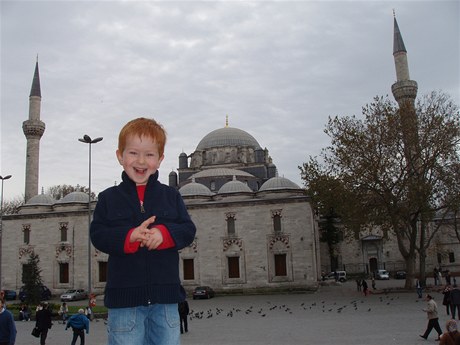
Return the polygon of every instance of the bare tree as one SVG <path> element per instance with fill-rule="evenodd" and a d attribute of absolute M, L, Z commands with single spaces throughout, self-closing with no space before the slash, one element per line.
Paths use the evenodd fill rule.
<path fill-rule="evenodd" d="M 359 120 L 356 116 L 329 119 L 325 132 L 331 139 L 331 145 L 321 152 L 321 163 L 317 157 L 312 158 L 300 168 L 307 189 L 314 188 L 316 179 L 323 178 L 335 179 L 344 191 L 335 208 L 348 231 L 359 231 L 366 226 L 377 226 L 394 234 L 401 254 L 405 261 L 407 272 L 406 288 L 412 287 L 416 269 L 416 254 L 420 256 L 420 273 L 425 280 L 425 262 L 426 250 L 430 246 L 438 228 L 432 221 L 436 217 L 442 218 L 459 208 L 460 188 L 458 182 L 460 178 L 460 120 L 458 108 L 446 94 L 434 92 L 417 101 L 415 108 L 417 123 L 412 123 L 412 130 L 418 131 L 414 136 L 403 132 L 406 110 L 398 108 L 396 104 L 387 98 L 376 97 L 372 103 L 363 107 L 363 118 Z M 328 195 L 328 201 L 334 196 Z"/>

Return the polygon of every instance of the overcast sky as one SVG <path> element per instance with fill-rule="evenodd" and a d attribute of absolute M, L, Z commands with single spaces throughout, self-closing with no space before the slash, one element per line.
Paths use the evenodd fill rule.
<path fill-rule="evenodd" d="M 47 125 L 40 144 L 39 192 L 57 184 L 88 185 L 88 146 L 78 141 L 84 134 L 105 138 L 92 149 L 92 190 L 97 193 L 120 180 L 121 168 L 115 158 L 118 132 L 126 122 L 138 116 L 154 117 L 168 130 L 168 141 L 159 179 L 167 185 L 169 172 L 177 169 L 179 153 L 191 154 L 204 136 L 214 130 L 225 126 L 225 117 L 229 115 L 229 125 L 246 131 L 268 150 L 281 175 L 302 186 L 298 167 L 330 143 L 323 131 L 329 116 L 361 115 L 361 107 L 372 101 L 373 97 L 391 95 L 391 86 L 396 80 L 393 56 L 393 8 L 407 49 L 411 79 L 419 83 L 419 96 L 438 89 L 448 93 L 460 105 L 459 1 L 256 1 L 186 1 L 182 2 L 124 1 L 1 1 L 1 148 L 0 175 L 14 175 L 4 185 L 4 200 L 24 196 L 26 142 L 21 123 L 28 119 L 30 91 L 37 54 L 39 63 L 42 99 L 41 120 Z"/>

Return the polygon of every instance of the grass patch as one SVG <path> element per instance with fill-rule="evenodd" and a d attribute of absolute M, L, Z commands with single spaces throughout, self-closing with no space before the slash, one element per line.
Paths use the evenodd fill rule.
<path fill-rule="evenodd" d="M 7 308 L 14 316 L 15 320 L 19 320 L 19 311 L 23 303 L 20 302 L 16 303 L 12 303 L 7 301 Z M 49 308 L 51 311 L 54 320 L 61 319 L 58 313 L 60 306 L 60 304 L 53 303 L 49 303 Z M 70 316 L 78 313 L 79 308 L 85 309 L 87 305 L 86 301 L 82 301 L 83 305 L 76 305 L 68 306 L 69 311 L 68 315 Z M 92 309 L 94 315 L 106 315 L 108 311 L 107 307 L 95 305 Z M 35 321 L 36 308 L 36 304 L 29 307 L 31 314 L 31 319 Z"/>

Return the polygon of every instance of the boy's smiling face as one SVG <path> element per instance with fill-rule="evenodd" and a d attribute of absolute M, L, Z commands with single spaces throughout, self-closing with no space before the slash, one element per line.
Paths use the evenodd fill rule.
<path fill-rule="evenodd" d="M 152 138 L 144 136 L 140 137 L 136 135 L 132 135 L 126 138 L 126 145 L 123 151 L 124 152 L 116 151 L 117 157 L 124 170 L 130 178 L 132 180 L 138 185 L 143 185 L 147 184 L 148 178 L 158 170 L 164 157 L 159 155 L 158 146 Z"/>

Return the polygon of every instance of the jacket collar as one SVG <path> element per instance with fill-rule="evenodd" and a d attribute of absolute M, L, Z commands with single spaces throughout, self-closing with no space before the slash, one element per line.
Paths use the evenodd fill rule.
<path fill-rule="evenodd" d="M 130 186 L 130 189 L 133 185 L 135 188 L 135 184 L 134 181 L 132 181 L 126 173 L 127 172 L 123 171 L 121 177 L 122 177 L 122 181 L 128 186 Z M 150 175 L 149 180 L 148 178 L 147 186 L 154 183 L 158 180 L 159 174 L 158 169 L 154 174 Z"/>

